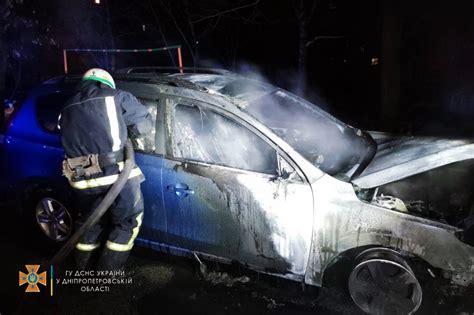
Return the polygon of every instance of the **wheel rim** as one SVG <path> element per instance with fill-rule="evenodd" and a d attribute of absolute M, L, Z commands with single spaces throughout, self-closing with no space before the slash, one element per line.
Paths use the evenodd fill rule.
<path fill-rule="evenodd" d="M 37 203 L 36 210 L 36 219 L 39 226 L 43 233 L 50 239 L 59 242 L 66 240 L 72 234 L 72 219 L 70 214 L 66 207 L 64 206 L 58 201 L 52 198 L 43 198 Z"/>
<path fill-rule="evenodd" d="M 352 298 L 357 305 L 364 311 L 371 314 L 410 314 L 416 312 L 420 305 L 422 300 L 422 293 L 421 286 L 411 270 L 405 262 L 396 262 L 389 259 L 368 259 L 358 264 L 353 270 L 349 278 L 349 291 Z"/>

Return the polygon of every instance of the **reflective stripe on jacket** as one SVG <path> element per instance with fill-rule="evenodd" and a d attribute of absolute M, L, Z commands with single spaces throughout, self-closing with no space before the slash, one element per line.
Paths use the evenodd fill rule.
<path fill-rule="evenodd" d="M 69 183 L 73 188 L 78 189 L 83 189 L 94 188 L 102 186 L 112 185 L 118 178 L 119 174 L 113 174 L 115 175 L 111 175 L 90 179 L 86 180 L 74 181 L 69 181 Z M 138 167 L 135 167 L 131 172 L 129 176 L 129 179 L 142 175 L 143 175 L 141 171 Z"/>

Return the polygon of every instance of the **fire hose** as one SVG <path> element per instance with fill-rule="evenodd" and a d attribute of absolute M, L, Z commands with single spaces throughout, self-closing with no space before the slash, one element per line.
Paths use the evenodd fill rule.
<path fill-rule="evenodd" d="M 125 147 L 125 160 L 124 167 L 114 184 L 110 188 L 105 196 L 99 204 L 90 215 L 87 219 L 76 231 L 55 255 L 50 262 L 52 265 L 61 263 L 71 252 L 75 247 L 79 240 L 92 226 L 96 224 L 107 211 L 123 188 L 126 183 L 135 164 L 133 147 L 130 140 L 128 140 Z"/>

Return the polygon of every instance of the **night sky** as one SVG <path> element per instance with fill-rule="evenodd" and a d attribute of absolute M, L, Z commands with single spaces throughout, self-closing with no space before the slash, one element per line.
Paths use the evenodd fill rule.
<path fill-rule="evenodd" d="M 226 1 L 147 0 L 143 1 L 103 0 L 97 5 L 94 0 L 62 1 L 23 0 L 14 2 L 13 16 L 18 18 L 10 27 L 5 36 L 9 53 L 7 76 L 9 89 L 7 94 L 15 98 L 32 86 L 51 76 L 63 73 L 62 48 L 145 48 L 182 45 L 185 66 L 220 67 L 243 73 L 259 73 L 269 81 L 289 90 L 299 93 L 347 122 L 361 127 L 410 132 L 456 132 L 471 135 L 470 120 L 474 115 L 473 57 L 474 53 L 474 2 L 467 0 L 449 1 L 351 1 L 347 0 L 289 1 L 254 0 Z M 176 52 L 151 54 L 106 55 L 101 53 L 71 53 L 69 57 L 71 72 L 80 73 L 91 67 L 100 66 L 111 70 L 130 65 L 177 65 Z M 306 86 L 302 89 L 297 77 L 302 73 L 299 63 L 301 34 L 301 19 L 297 11 L 300 5 L 304 8 L 306 21 L 304 39 L 308 43 L 316 37 L 321 37 L 307 45 L 304 69 Z M 459 122 L 453 128 L 452 119 Z"/>

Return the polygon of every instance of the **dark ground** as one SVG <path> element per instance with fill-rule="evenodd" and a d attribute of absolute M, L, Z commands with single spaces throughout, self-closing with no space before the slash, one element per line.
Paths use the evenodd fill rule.
<path fill-rule="evenodd" d="M 306 287 L 304 291 L 301 284 L 244 271 L 237 267 L 229 268 L 208 263 L 208 272 L 203 276 L 199 271 L 199 264 L 192 260 L 155 253 L 145 249 L 135 248 L 129 262 L 129 269 L 133 272 L 132 285 L 110 286 L 110 292 L 102 293 L 82 293 L 79 286 L 54 285 L 54 297 L 49 296 L 49 287 L 41 287 L 41 293 L 24 293 L 25 287 L 18 287 L 18 270 L 25 271 L 25 264 L 44 264 L 54 253 L 53 249 L 46 250 L 39 247 L 36 239 L 32 239 L 19 220 L 11 216 L 12 208 L 3 206 L 0 210 L 3 215 L 0 232 L 0 242 L 3 253 L 2 258 L 2 279 L 0 289 L 0 314 L 169 314 L 362 314 L 353 304 L 345 290 L 337 287 L 319 289 Z M 462 297 L 450 297 L 448 288 L 436 285 L 436 281 L 431 287 L 436 292 L 429 299 L 425 299 L 427 306 L 418 314 L 474 314 L 473 291 L 464 291 Z M 56 277 L 64 275 L 63 271 L 55 270 Z M 41 271 L 49 269 L 43 265 Z M 245 284 L 238 280 L 248 280 Z"/>

